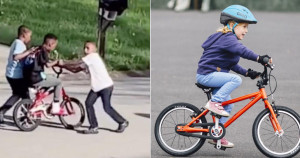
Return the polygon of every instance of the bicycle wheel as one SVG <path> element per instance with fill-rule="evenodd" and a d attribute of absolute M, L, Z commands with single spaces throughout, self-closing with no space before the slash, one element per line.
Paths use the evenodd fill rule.
<path fill-rule="evenodd" d="M 191 115 L 196 114 L 196 115 L 200 114 L 200 110 L 196 107 L 190 104 L 184 103 L 176 103 L 169 106 L 162 111 L 158 117 L 155 124 L 155 137 L 157 142 L 162 149 L 169 154 L 176 156 L 186 156 L 192 154 L 201 148 L 205 141 L 205 138 L 199 138 L 183 136 L 176 133 L 175 128 L 177 124 L 189 123 L 192 120 Z M 205 117 L 201 117 L 198 123 L 206 123 Z M 203 135 L 207 135 L 207 133 L 201 133 L 196 134 Z"/>
<path fill-rule="evenodd" d="M 16 125 L 20 130 L 25 131 L 32 131 L 37 128 L 41 121 L 39 117 L 38 119 L 33 118 L 33 116 L 29 114 L 29 109 L 30 107 L 33 103 L 31 99 L 24 99 L 17 103 L 17 104 L 15 108 L 14 109 L 13 114 L 13 118 Z"/>
<path fill-rule="evenodd" d="M 68 129 L 72 129 L 80 127 L 83 123 L 85 118 L 85 111 L 83 106 L 79 100 L 71 97 L 70 100 L 64 100 L 62 104 L 60 105 L 67 111 L 67 115 L 60 115 L 59 118 L 64 127 Z"/>
<path fill-rule="evenodd" d="M 263 110 L 257 117 L 253 125 L 253 129 L 252 133 L 255 144 L 260 151 L 265 155 L 269 157 L 293 157 L 299 152 L 300 148 L 300 118 L 298 114 L 293 110 L 286 107 L 280 106 L 275 106 L 278 112 L 277 119 L 280 125 L 284 132 L 282 136 L 275 135 L 274 129 L 270 121 L 269 115 L 270 115 L 269 109 Z"/>

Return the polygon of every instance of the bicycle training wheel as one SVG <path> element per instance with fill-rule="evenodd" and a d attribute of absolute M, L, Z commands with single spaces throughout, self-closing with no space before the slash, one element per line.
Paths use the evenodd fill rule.
<path fill-rule="evenodd" d="M 180 124 L 189 123 L 192 119 L 192 115 L 196 114 L 196 115 L 200 114 L 200 110 L 196 107 L 190 104 L 184 103 L 176 103 L 169 106 L 162 111 L 158 117 L 155 124 L 155 137 L 157 142 L 162 149 L 169 154 L 176 156 L 186 156 L 192 154 L 201 148 L 205 141 L 205 138 L 189 137 L 177 134 L 175 130 L 176 125 Z M 198 123 L 206 123 L 205 117 L 201 117 Z M 203 135 L 207 135 L 207 133 L 201 133 L 196 134 Z"/>
<path fill-rule="evenodd" d="M 298 114 L 293 110 L 286 107 L 280 106 L 275 106 L 278 112 L 277 119 L 280 125 L 284 132 L 282 136 L 275 135 L 274 129 L 270 120 L 270 115 L 269 109 L 266 109 L 259 114 L 256 119 L 253 125 L 253 129 L 252 133 L 255 144 L 260 151 L 265 155 L 269 157 L 293 157 L 299 152 L 300 148 L 300 118 Z"/>
<path fill-rule="evenodd" d="M 68 129 L 72 129 L 80 127 L 83 123 L 85 118 L 85 111 L 83 106 L 78 99 L 74 98 L 71 97 L 70 100 L 64 100 L 62 104 L 61 105 L 67 113 L 66 115 L 60 115 L 59 118 L 64 127 Z"/>
<path fill-rule="evenodd" d="M 17 104 L 15 108 L 14 109 L 13 114 L 13 118 L 16 125 L 20 130 L 25 131 L 32 131 L 37 128 L 37 127 L 40 123 L 41 122 L 40 118 L 34 119 L 32 115 L 29 114 L 29 109 L 30 107 L 33 103 L 31 99 L 24 99 L 17 103 Z"/>

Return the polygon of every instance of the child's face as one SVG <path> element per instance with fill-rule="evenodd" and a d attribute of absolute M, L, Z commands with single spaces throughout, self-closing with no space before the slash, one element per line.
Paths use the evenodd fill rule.
<path fill-rule="evenodd" d="M 234 28 L 234 31 L 236 35 L 239 40 L 242 40 L 248 31 L 248 23 L 240 23 L 239 25 Z"/>
<path fill-rule="evenodd" d="M 25 45 L 26 44 L 30 43 L 31 40 L 32 32 L 30 31 L 28 32 L 24 34 L 23 35 Z"/>
<path fill-rule="evenodd" d="M 58 41 L 54 39 L 48 39 L 47 44 L 46 42 L 46 47 L 47 51 L 51 52 L 52 51 L 56 48 Z"/>
<path fill-rule="evenodd" d="M 89 54 L 95 52 L 96 52 L 96 48 L 95 45 L 94 45 L 91 43 L 86 43 L 84 47 L 84 52 L 85 54 Z"/>

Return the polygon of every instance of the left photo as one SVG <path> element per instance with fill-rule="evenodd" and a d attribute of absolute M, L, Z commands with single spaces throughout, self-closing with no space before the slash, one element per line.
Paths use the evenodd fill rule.
<path fill-rule="evenodd" d="M 150 157 L 150 69 L 150 0 L 135 1 L 131 0 L 29 0 L 25 1 L 11 0 L 0 0 L 0 132 L 1 138 L 0 149 L 2 157 L 12 158 L 27 157 L 57 158 L 70 157 L 74 158 L 115 157 L 126 157 L 135 158 Z"/>

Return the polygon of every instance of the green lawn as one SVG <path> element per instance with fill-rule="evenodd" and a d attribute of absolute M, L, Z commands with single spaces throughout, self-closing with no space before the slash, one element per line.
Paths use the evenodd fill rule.
<path fill-rule="evenodd" d="M 37 45 L 41 44 L 44 35 L 50 32 L 55 34 L 59 37 L 58 52 L 60 52 L 64 58 L 76 58 L 82 55 L 83 42 L 87 40 L 97 41 L 97 22 L 98 0 L 0 0 L 0 43 L 9 45 L 16 36 L 17 27 L 22 24 L 25 24 L 33 30 L 32 45 Z M 106 61 L 107 65 L 110 70 L 144 70 L 150 68 L 150 0 L 129 0 L 129 9 L 126 10 L 122 16 L 118 17 L 113 27 L 108 29 L 107 33 L 106 50 Z"/>

